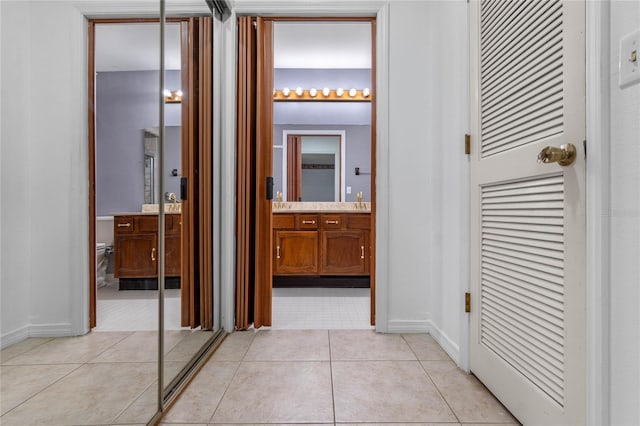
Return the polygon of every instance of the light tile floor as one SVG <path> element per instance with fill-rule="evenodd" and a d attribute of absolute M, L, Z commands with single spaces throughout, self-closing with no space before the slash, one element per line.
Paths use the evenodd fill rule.
<path fill-rule="evenodd" d="M 371 329 L 370 322 L 370 288 L 274 288 L 272 303 L 272 329 Z"/>
<path fill-rule="evenodd" d="M 156 412 L 157 402 L 157 355 L 153 348 L 157 347 L 157 333 L 151 331 L 113 332 L 90 333 L 84 336 L 57 338 L 30 338 L 0 351 L 0 424 L 4 426 L 145 424 Z M 199 331 L 173 330 L 165 333 L 165 375 L 167 384 L 213 333 Z"/>
<path fill-rule="evenodd" d="M 96 326 L 92 331 L 135 331 L 148 330 L 152 331 L 158 329 L 158 290 L 118 290 L 117 283 L 111 283 L 110 285 L 98 288 L 96 300 Z M 180 330 L 181 306 L 180 289 L 166 289 L 164 306 L 165 330 Z"/>
<path fill-rule="evenodd" d="M 351 423 L 376 424 L 401 423 L 422 424 L 519 424 L 476 378 L 459 370 L 437 343 L 427 334 L 378 334 L 371 330 L 271 330 L 237 332 L 230 334 L 162 419 L 163 424 L 217 425 L 222 424 L 330 424 Z"/>

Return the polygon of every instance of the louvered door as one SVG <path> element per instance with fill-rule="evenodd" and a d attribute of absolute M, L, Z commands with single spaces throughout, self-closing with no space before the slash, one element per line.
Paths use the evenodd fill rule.
<path fill-rule="evenodd" d="M 476 102 L 472 102 L 471 209 L 471 281 L 472 299 L 470 357 L 471 369 L 520 421 L 526 424 L 585 424 L 585 314 L 584 256 L 585 236 L 584 159 L 583 144 L 585 130 L 584 21 L 584 3 L 577 1 L 523 1 L 485 0 L 471 4 L 471 87 Z M 537 155 L 546 146 L 558 146 L 571 142 L 579 149 L 576 161 L 568 166 L 537 163 Z"/>

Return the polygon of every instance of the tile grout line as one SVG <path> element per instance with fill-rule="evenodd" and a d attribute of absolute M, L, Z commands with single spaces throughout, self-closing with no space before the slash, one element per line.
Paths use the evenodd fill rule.
<path fill-rule="evenodd" d="M 256 333 L 254 333 L 250 343 L 240 359 L 236 368 L 229 382 L 216 405 L 211 415 L 207 424 L 214 424 L 213 419 L 216 413 L 228 390 L 239 371 L 245 361 L 246 356 L 254 342 L 255 341 Z M 207 363 L 213 361 L 213 356 Z M 217 351 L 220 347 L 216 349 Z"/>
<path fill-rule="evenodd" d="M 74 372 L 83 367 L 87 363 L 79 363 L 77 367 L 73 369 L 58 379 L 46 386 L 27 398 L 23 400 L 17 405 L 5 413 L 0 416 L 0 419 L 24 404 L 46 390 L 63 379 L 70 375 Z M 70 364 L 37 364 L 40 365 L 72 365 Z M 23 366 L 29 366 L 28 364 Z"/>
<path fill-rule="evenodd" d="M 337 421 L 336 415 L 335 402 L 335 393 L 333 375 L 333 361 L 331 349 L 331 331 L 327 330 L 328 345 L 329 355 L 330 379 L 331 391 L 332 400 L 333 418 L 333 424 L 335 425 Z"/>
<path fill-rule="evenodd" d="M 418 360 L 418 362 L 420 366 L 426 375 L 429 380 L 432 384 L 447 406 L 449 408 L 456 419 L 458 423 L 462 424 L 461 420 L 460 419 L 457 414 L 451 406 L 449 402 L 444 396 L 439 388 L 426 369 L 422 363 L 422 361 Z"/>

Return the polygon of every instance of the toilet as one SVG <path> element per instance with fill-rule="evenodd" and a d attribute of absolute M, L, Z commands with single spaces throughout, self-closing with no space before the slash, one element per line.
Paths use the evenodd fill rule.
<path fill-rule="evenodd" d="M 107 253 L 107 247 L 106 243 L 96 243 L 96 283 L 97 287 L 102 287 L 107 285 L 106 278 L 106 274 L 108 262 Z"/>

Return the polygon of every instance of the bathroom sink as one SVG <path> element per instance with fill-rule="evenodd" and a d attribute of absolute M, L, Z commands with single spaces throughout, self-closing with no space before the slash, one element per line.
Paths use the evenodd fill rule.
<path fill-rule="evenodd" d="M 181 203 L 164 203 L 165 213 L 181 213 Z M 143 204 L 141 211 L 144 213 L 159 213 L 159 204 Z"/>

